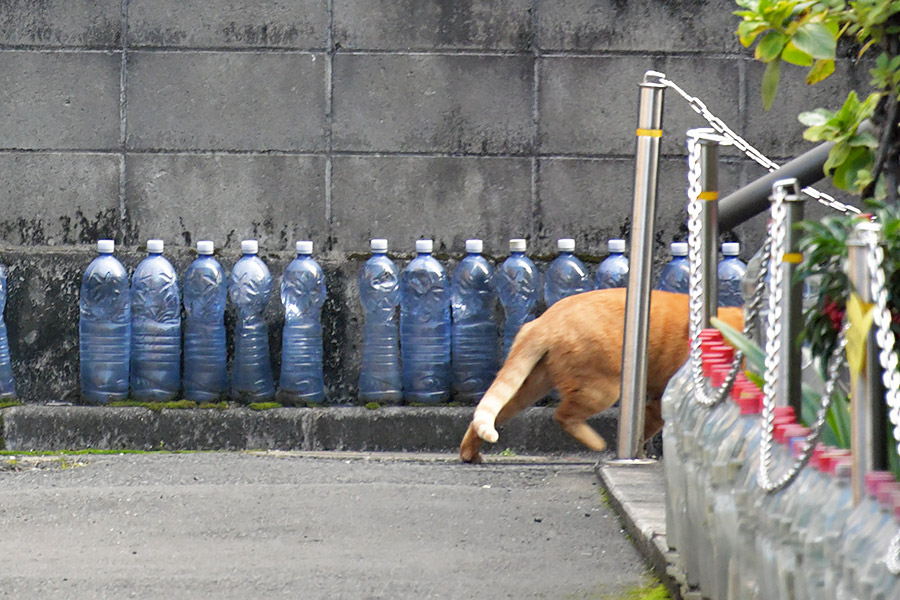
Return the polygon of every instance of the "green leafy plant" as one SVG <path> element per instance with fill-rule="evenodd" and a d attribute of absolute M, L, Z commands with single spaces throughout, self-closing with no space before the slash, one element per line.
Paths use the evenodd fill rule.
<path fill-rule="evenodd" d="M 891 324 L 896 337 L 900 332 L 900 205 L 900 77 L 900 0 L 736 0 L 741 20 L 736 33 L 745 48 L 756 44 L 755 58 L 767 65 L 761 84 L 763 104 L 767 110 L 774 104 L 782 62 L 808 67 L 806 82 L 812 85 L 832 75 L 840 38 L 857 47 L 857 57 L 869 58 L 872 93 L 862 99 L 852 91 L 837 111 L 820 108 L 801 113 L 799 120 L 807 127 L 803 137 L 811 142 L 834 142 L 823 170 L 836 186 L 859 196 L 883 228 L 889 306 L 894 316 Z M 861 217 L 849 214 L 799 224 L 802 231 L 800 248 L 804 258 L 795 276 L 819 283 L 819 302 L 807 309 L 805 337 L 819 361 L 821 372 L 836 342 L 851 290 L 845 270 L 848 237 Z M 849 417 L 845 399 L 837 398 L 828 418 L 829 429 L 840 446 L 849 441 Z M 889 435 L 889 457 L 895 473 L 900 472 L 894 437 Z M 804 390 L 804 420 L 808 417 Z"/>

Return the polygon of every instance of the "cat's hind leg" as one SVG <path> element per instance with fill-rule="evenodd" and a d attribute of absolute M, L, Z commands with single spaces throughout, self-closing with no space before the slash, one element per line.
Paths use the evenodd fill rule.
<path fill-rule="evenodd" d="M 553 385 L 544 361 L 542 360 L 537 364 L 519 389 L 510 400 L 500 411 L 495 419 L 495 425 L 499 425 L 508 420 L 518 413 L 534 404 L 552 390 Z M 462 461 L 477 464 L 482 462 L 480 451 L 482 440 L 477 433 L 474 423 L 470 423 L 460 446 L 460 457 Z"/>
<path fill-rule="evenodd" d="M 607 385 L 599 385 L 595 383 L 589 386 L 561 390 L 561 401 L 560 405 L 554 414 L 554 418 L 563 429 L 588 448 L 594 451 L 603 451 L 608 447 L 605 439 L 601 436 L 586 422 L 588 418 L 612 405 L 618 396 L 619 383 Z"/>

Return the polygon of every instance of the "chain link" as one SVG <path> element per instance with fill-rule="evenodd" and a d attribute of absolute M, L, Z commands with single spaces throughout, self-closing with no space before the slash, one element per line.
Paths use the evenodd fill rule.
<path fill-rule="evenodd" d="M 772 480 L 775 394 L 778 380 L 778 367 L 781 361 L 781 340 L 782 302 L 784 283 L 783 261 L 787 231 L 786 221 L 787 211 L 785 204 L 787 193 L 786 187 L 776 187 L 772 203 L 770 231 L 771 247 L 768 270 L 771 274 L 769 286 L 769 304 L 767 318 L 765 372 L 762 418 L 764 422 L 761 439 L 758 483 L 767 493 L 775 492 L 790 484 L 808 462 L 821 434 L 833 397 L 840 370 L 844 363 L 843 349 L 846 345 L 847 324 L 842 327 L 837 344 L 828 361 L 825 386 L 815 421 L 808 436 L 802 453 L 788 470 L 776 480 Z"/>
<path fill-rule="evenodd" d="M 689 202 L 688 206 L 689 290 L 689 321 L 691 344 L 689 359 L 691 363 L 691 375 L 695 391 L 695 400 L 702 405 L 709 408 L 716 406 L 724 400 L 732 387 L 743 360 L 743 354 L 739 351 L 735 352 L 732 365 L 722 385 L 714 389 L 703 375 L 701 366 L 702 356 L 700 341 L 702 298 L 701 246 L 702 224 L 701 220 L 702 206 L 699 196 L 702 190 L 700 181 L 702 176 L 699 137 L 689 134 L 688 139 L 689 168 L 688 173 L 689 184 L 688 189 Z"/>
<path fill-rule="evenodd" d="M 888 293 L 883 265 L 884 251 L 879 242 L 878 228 L 860 230 L 860 238 L 868 246 L 867 265 L 871 280 L 871 294 L 875 302 L 874 313 L 874 324 L 876 328 L 876 340 L 879 347 L 879 362 L 883 372 L 882 378 L 885 388 L 885 396 L 893 429 L 894 440 L 900 440 L 900 372 L 898 372 L 898 357 L 894 347 L 895 337 L 890 327 L 892 318 L 887 305 Z M 900 575 L 900 530 L 891 541 L 883 561 L 890 572 L 895 575 Z"/>
<path fill-rule="evenodd" d="M 778 164 L 769 159 L 753 146 L 732 130 L 729 126 L 710 111 L 702 100 L 685 92 L 682 88 L 659 72 L 649 71 L 648 74 L 656 78 L 659 83 L 673 90 L 685 100 L 694 111 L 704 118 L 715 131 L 729 139 L 735 147 L 757 163 L 771 172 L 779 168 Z M 830 195 L 810 187 L 805 187 L 802 191 L 808 196 L 828 207 L 835 210 L 857 214 L 862 213 L 858 208 L 840 202 Z"/>

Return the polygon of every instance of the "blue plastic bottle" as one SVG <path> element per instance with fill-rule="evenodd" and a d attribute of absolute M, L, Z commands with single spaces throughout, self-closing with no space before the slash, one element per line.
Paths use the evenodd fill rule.
<path fill-rule="evenodd" d="M 541 290 L 540 274 L 534 263 L 525 254 L 528 245 L 525 239 L 517 238 L 509 240 L 510 255 L 497 271 L 498 290 L 500 301 L 504 309 L 505 317 L 503 336 L 503 358 L 507 355 L 517 333 L 524 323 L 534 319 L 536 306 L 540 298 Z"/>
<path fill-rule="evenodd" d="M 285 312 L 285 319 L 282 342 L 282 358 L 278 397 L 289 404 L 321 404 L 324 400 L 323 357 L 323 344 L 321 318 L 321 310 L 326 298 L 326 289 L 324 273 L 320 266 L 312 257 L 313 243 L 309 241 L 297 241 L 296 246 L 297 257 L 284 270 L 281 287 L 281 299 Z"/>
<path fill-rule="evenodd" d="M 15 397 L 15 385 L 11 365 L 11 361 L 9 349 L 7 328 L 3 316 L 5 309 L 7 298 L 7 276 L 5 267 L 0 263 L 0 398 L 11 398 Z"/>
<path fill-rule="evenodd" d="M 660 275 L 657 287 L 659 290 L 686 294 L 689 292 L 690 274 L 690 265 L 687 257 L 688 251 L 688 245 L 684 242 L 673 242 L 670 247 L 671 255 L 671 259 L 665 266 Z"/>
<path fill-rule="evenodd" d="M 563 298 L 590 290 L 591 286 L 590 278 L 584 264 L 573 254 L 575 247 L 574 239 L 568 238 L 558 239 L 558 256 L 550 264 L 545 275 L 544 292 L 544 297 L 548 308 Z"/>
<path fill-rule="evenodd" d="M 432 240 L 416 240 L 417 255 L 401 273 L 400 286 L 400 321 L 403 395 L 407 402 L 434 404 L 449 400 L 451 383 L 450 370 L 450 343 L 451 337 L 449 280 L 443 267 L 431 254 L 433 247 Z"/>
<path fill-rule="evenodd" d="M 362 402 L 381 402 L 396 403 L 402 399 L 402 390 L 400 372 L 398 304 L 400 300 L 399 271 L 391 259 L 387 257 L 388 243 L 386 239 L 372 239 L 370 243 L 372 255 L 361 270 L 358 280 L 360 300 L 365 316 L 358 396 Z"/>
<path fill-rule="evenodd" d="M 621 239 L 609 239 L 608 244 L 609 255 L 599 266 L 595 278 L 594 289 L 602 289 L 627 287 L 629 267 L 628 259 L 624 256 L 625 248 L 625 240 Z"/>
<path fill-rule="evenodd" d="M 738 307 L 743 305 L 743 300 L 741 292 L 741 283 L 747 268 L 746 264 L 738 258 L 740 250 L 740 244 L 736 242 L 727 242 L 722 244 L 723 259 L 719 264 L 717 269 L 718 279 L 718 300 L 719 306 L 725 306 Z"/>
<path fill-rule="evenodd" d="M 128 274 L 123 265 L 113 256 L 114 240 L 99 240 L 96 247 L 100 255 L 90 263 L 84 273 L 81 286 L 79 331 L 81 394 L 83 402 L 99 404 L 125 399 L 128 394 L 131 339 L 131 303 Z"/>
<path fill-rule="evenodd" d="M 224 316 L 227 294 L 227 283 L 226 274 L 220 263 L 213 257 L 214 245 L 212 241 L 198 241 L 197 246 L 198 257 L 185 271 L 183 292 L 185 313 L 183 390 L 185 398 L 197 402 L 208 402 L 215 401 L 228 394 L 228 384 L 225 325 Z"/>
<path fill-rule="evenodd" d="M 181 300 L 177 276 L 171 263 L 162 256 L 164 245 L 163 240 L 147 240 L 148 256 L 136 268 L 132 276 L 131 295 L 132 310 L 131 389 L 133 398 L 140 401 L 165 401 L 173 399 L 180 389 L 181 345 Z"/>
<path fill-rule="evenodd" d="M 235 350 L 232 378 L 232 393 L 235 399 L 249 401 L 271 400 L 275 393 L 269 348 L 268 329 L 264 313 L 272 292 L 272 277 L 265 263 L 257 256 L 258 244 L 256 240 L 244 240 L 241 245 L 243 256 L 233 267 L 229 280 L 229 297 L 237 311 L 234 342 Z"/>
<path fill-rule="evenodd" d="M 490 385 L 498 369 L 498 330 L 493 316 L 497 299 L 493 268 L 482 255 L 483 244 L 481 239 L 466 240 L 466 255 L 459 263 L 453 274 L 451 286 L 452 332 L 452 390 L 455 399 L 464 402 L 478 401 Z"/>

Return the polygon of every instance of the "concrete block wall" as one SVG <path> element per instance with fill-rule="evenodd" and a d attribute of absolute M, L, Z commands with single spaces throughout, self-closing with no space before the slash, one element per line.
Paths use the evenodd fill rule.
<path fill-rule="evenodd" d="M 41 402 L 72 396 L 77 386 L 77 299 L 79 279 L 97 237 L 116 238 L 128 266 L 136 265 L 146 238 L 162 237 L 179 268 L 186 267 L 197 239 L 213 239 L 227 268 L 238 258 L 240 239 L 256 238 L 278 277 L 297 239 L 311 239 L 330 279 L 326 380 L 332 402 L 354 402 L 360 318 L 354 279 L 371 237 L 388 237 L 402 264 L 417 238 L 431 236 L 451 269 L 467 237 L 483 237 L 487 253 L 502 260 L 509 237 L 526 237 L 535 256 L 551 258 L 557 237 L 573 237 L 589 263 L 604 258 L 606 238 L 629 235 L 637 87 L 646 69 L 663 71 L 773 158 L 788 158 L 808 149 L 795 114 L 815 106 L 834 106 L 850 89 L 862 87 L 869 76 L 850 60 L 842 61 L 833 80 L 811 89 L 785 72 L 775 109 L 765 114 L 759 103 L 760 68 L 736 41 L 732 0 L 41 0 L 8 0 L 0 3 L 0 255 L 10 272 L 9 324 L 14 367 L 24 399 Z M 706 124 L 671 90 L 666 97 L 656 261 L 664 261 L 668 242 L 685 237 L 685 129 Z M 721 190 L 731 190 L 762 174 L 759 168 L 733 152 L 723 151 Z M 727 236 L 743 240 L 748 256 L 762 238 L 762 220 L 756 219 Z M 277 297 L 271 301 L 273 362 L 278 363 L 280 336 Z"/>

